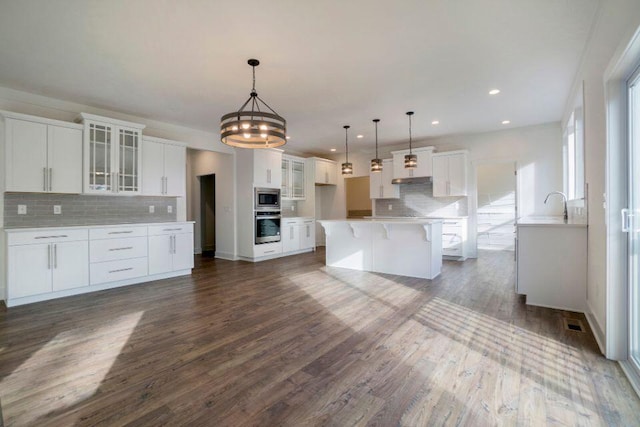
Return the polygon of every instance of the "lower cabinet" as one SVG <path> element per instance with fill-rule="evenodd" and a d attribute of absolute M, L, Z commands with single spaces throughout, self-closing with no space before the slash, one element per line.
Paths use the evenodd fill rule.
<path fill-rule="evenodd" d="M 24 233 L 17 239 L 8 238 L 7 258 L 8 262 L 7 268 L 8 298 L 19 298 L 49 293 L 57 291 L 82 287 L 89 285 L 88 242 L 87 232 L 81 233 L 67 233 L 63 230 L 55 233 L 47 232 L 30 232 Z M 69 241 L 75 239 L 85 239 L 81 240 Z M 48 243 L 34 243 L 45 241 Z"/>
<path fill-rule="evenodd" d="M 292 252 L 311 249 L 315 249 L 315 220 L 308 218 L 293 218 L 289 219 L 284 219 L 281 236 L 282 236 L 282 241 L 283 253 L 287 253 Z"/>
<path fill-rule="evenodd" d="M 153 226 L 149 227 L 149 274 L 151 275 L 183 270 L 190 269 L 194 267 L 193 248 L 193 226 L 189 224 L 177 226 Z"/>
<path fill-rule="evenodd" d="M 457 219 L 444 219 L 442 229 L 442 255 L 444 256 L 455 257 L 463 259 L 467 257 L 466 245 L 467 239 L 467 220 L 463 218 Z"/>
<path fill-rule="evenodd" d="M 5 230 L 7 259 L 6 284 L 6 304 L 11 306 L 152 280 L 150 276 L 164 274 L 168 277 L 183 274 L 193 268 L 193 223 L 169 223 L 168 224 L 107 226 L 99 227 L 49 228 L 37 231 L 29 230 Z"/>

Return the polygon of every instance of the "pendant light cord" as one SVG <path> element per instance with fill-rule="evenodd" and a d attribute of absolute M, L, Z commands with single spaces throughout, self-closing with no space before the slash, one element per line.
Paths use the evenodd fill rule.
<path fill-rule="evenodd" d="M 376 149 L 375 150 L 376 154 L 375 155 L 376 159 L 378 159 L 378 123 L 379 122 L 375 121 L 375 145 Z"/>
<path fill-rule="evenodd" d="M 348 161 L 348 130 L 349 126 L 345 126 L 345 137 L 346 155 L 346 163 L 350 163 Z"/>
<path fill-rule="evenodd" d="M 410 147 L 410 156 L 412 153 L 412 126 L 411 115 L 409 115 L 409 125 Z"/>

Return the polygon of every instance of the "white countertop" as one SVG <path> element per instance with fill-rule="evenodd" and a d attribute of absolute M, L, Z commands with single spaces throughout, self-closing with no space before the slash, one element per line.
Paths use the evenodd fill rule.
<path fill-rule="evenodd" d="M 410 216 L 409 217 L 405 216 L 404 217 L 400 216 L 397 217 L 393 216 L 369 216 L 363 217 L 366 219 L 372 219 L 376 220 L 380 219 L 384 220 L 389 219 L 412 220 L 436 219 L 467 219 L 469 216 L 437 216 Z"/>
<path fill-rule="evenodd" d="M 73 226 L 46 227 L 14 228 L 5 228 L 4 232 L 34 232 L 50 230 L 72 229 L 87 229 L 106 228 L 110 228 L 132 226 L 160 226 L 165 225 L 188 224 L 194 224 L 196 221 L 177 221 L 173 222 L 142 223 L 123 223 L 117 224 L 95 225 Z"/>
<path fill-rule="evenodd" d="M 442 219 L 436 218 L 429 219 L 425 218 L 409 218 L 411 219 L 403 218 L 404 219 L 396 218 L 371 218 L 369 219 L 351 219 L 329 220 L 318 220 L 318 222 L 323 223 L 365 223 L 394 224 L 401 224 L 420 225 L 438 223 L 442 223 Z"/>
<path fill-rule="evenodd" d="M 567 223 L 564 222 L 564 218 L 561 216 L 529 216 L 517 219 L 517 226 L 539 226 L 562 227 L 588 227 L 587 223 L 578 221 L 574 221 L 570 219 Z"/>
<path fill-rule="evenodd" d="M 281 219 L 282 220 L 315 220 L 315 217 L 311 216 L 296 216 L 290 217 L 286 216 L 282 216 Z"/>

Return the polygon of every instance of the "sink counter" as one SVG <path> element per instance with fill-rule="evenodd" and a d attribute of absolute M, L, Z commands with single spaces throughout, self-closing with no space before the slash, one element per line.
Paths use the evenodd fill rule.
<path fill-rule="evenodd" d="M 588 226 L 586 222 L 574 221 L 570 219 L 565 224 L 563 216 L 529 216 L 517 219 L 517 226 L 549 226 L 558 227 L 556 226 L 565 227 L 586 227 Z"/>

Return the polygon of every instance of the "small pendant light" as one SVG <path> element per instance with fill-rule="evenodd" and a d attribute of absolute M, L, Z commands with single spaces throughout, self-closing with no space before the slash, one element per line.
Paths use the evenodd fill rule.
<path fill-rule="evenodd" d="M 415 169 L 417 166 L 417 155 L 412 153 L 412 136 L 411 117 L 415 112 L 410 111 L 405 114 L 409 117 L 409 154 L 404 156 L 404 167 L 407 169 Z"/>
<path fill-rule="evenodd" d="M 381 119 L 374 119 L 373 121 L 375 124 L 375 158 L 371 160 L 371 167 L 370 171 L 373 172 L 381 172 L 383 168 L 383 164 L 382 159 L 378 158 L 378 123 Z"/>
<path fill-rule="evenodd" d="M 352 163 L 349 162 L 348 155 L 348 129 L 351 127 L 348 125 L 342 126 L 345 130 L 345 140 L 346 154 L 346 158 L 344 163 L 342 163 L 342 175 L 352 175 L 353 171 L 353 168 Z"/>

